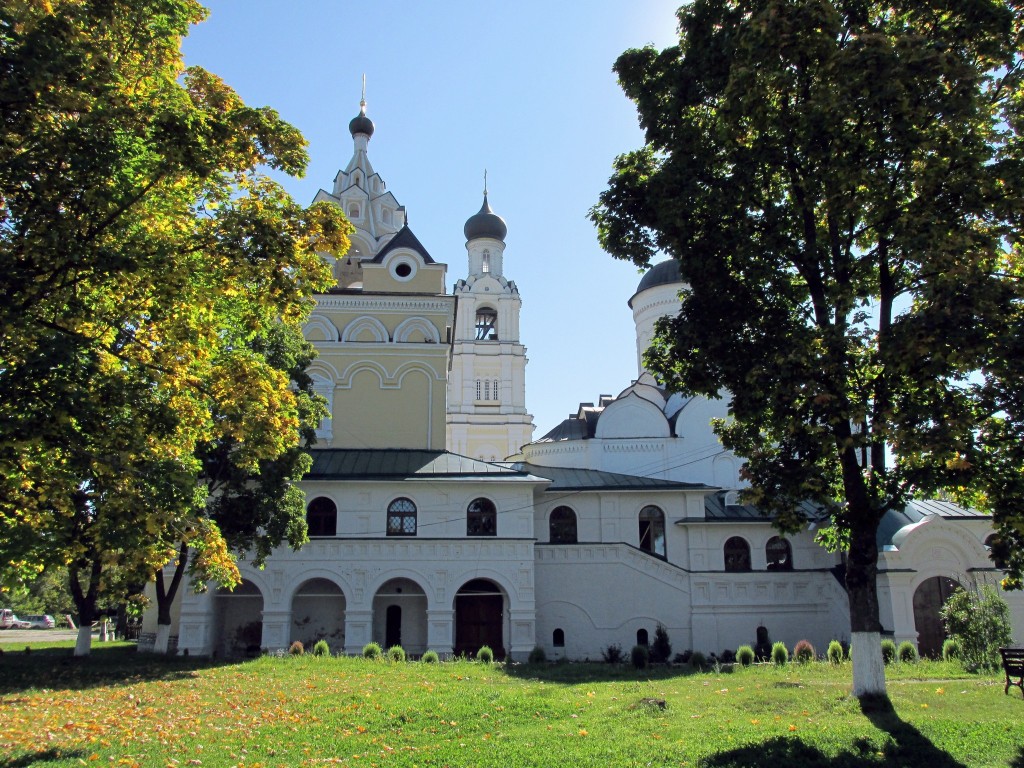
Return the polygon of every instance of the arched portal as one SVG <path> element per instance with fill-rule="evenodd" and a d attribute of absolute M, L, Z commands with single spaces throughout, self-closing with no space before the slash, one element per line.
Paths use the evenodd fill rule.
<path fill-rule="evenodd" d="M 455 635 L 454 650 L 456 654 L 475 655 L 480 648 L 485 645 L 491 648 L 496 659 L 504 658 L 505 654 L 503 639 L 505 596 L 500 587 L 486 579 L 475 579 L 465 583 L 455 596 Z"/>
<path fill-rule="evenodd" d="M 259 588 L 250 581 L 244 580 L 232 591 L 222 587 L 214 597 L 215 605 L 215 638 L 214 651 L 217 655 L 228 658 L 259 655 L 262 641 L 262 621 L 264 598 Z"/>
<path fill-rule="evenodd" d="M 320 639 L 326 640 L 331 649 L 332 653 L 344 650 L 344 638 L 346 599 L 341 589 L 332 581 L 322 578 L 314 578 L 305 582 L 296 590 L 292 603 L 292 621 L 290 635 L 290 642 L 298 640 L 309 649 Z"/>
<path fill-rule="evenodd" d="M 385 582 L 375 594 L 373 602 L 373 638 L 385 648 L 400 644 L 408 654 L 415 656 L 420 655 L 427 650 L 427 597 L 423 589 L 415 582 L 408 578 L 394 578 Z"/>
<path fill-rule="evenodd" d="M 918 634 L 918 651 L 923 656 L 935 658 L 941 656 L 942 645 L 946 637 L 945 631 L 939 613 L 945 602 L 952 593 L 961 586 L 956 580 L 946 577 L 936 576 L 926 580 L 919 585 L 914 594 L 913 601 L 915 628 Z"/>

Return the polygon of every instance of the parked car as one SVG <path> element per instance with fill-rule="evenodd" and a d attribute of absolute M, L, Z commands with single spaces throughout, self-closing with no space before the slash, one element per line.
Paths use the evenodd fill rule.
<path fill-rule="evenodd" d="M 0 629 L 26 629 L 32 626 L 29 622 L 20 619 L 15 615 L 11 609 L 0 609 Z"/>
<path fill-rule="evenodd" d="M 38 628 L 45 629 L 54 628 L 56 624 L 55 620 L 52 616 L 43 614 L 45 615 L 26 615 L 23 620 L 29 623 L 32 628 Z"/>

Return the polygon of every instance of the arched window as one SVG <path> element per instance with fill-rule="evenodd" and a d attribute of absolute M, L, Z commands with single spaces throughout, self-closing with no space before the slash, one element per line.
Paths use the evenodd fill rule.
<path fill-rule="evenodd" d="M 642 628 L 637 631 L 636 636 L 636 644 L 641 646 L 645 646 L 649 645 L 649 635 L 647 630 Z"/>
<path fill-rule="evenodd" d="M 577 520 L 575 512 L 567 506 L 559 506 L 552 511 L 549 520 L 549 539 L 551 543 L 566 544 L 577 544 Z"/>
<path fill-rule="evenodd" d="M 482 307 L 477 310 L 476 317 L 476 340 L 497 340 L 497 333 L 496 326 L 497 314 L 494 309 L 487 307 Z"/>
<path fill-rule="evenodd" d="M 337 529 L 337 507 L 331 499 L 324 497 L 317 497 L 310 502 L 307 508 L 306 519 L 309 537 L 320 537 L 335 536 Z"/>
<path fill-rule="evenodd" d="M 489 499 L 479 498 L 472 501 L 467 510 L 467 536 L 496 536 L 496 521 L 497 513 L 495 505 Z"/>
<path fill-rule="evenodd" d="M 792 556 L 792 549 L 789 541 L 778 536 L 774 536 L 766 543 L 766 550 L 767 570 L 772 571 L 789 571 L 793 569 Z"/>
<path fill-rule="evenodd" d="M 417 509 L 414 503 L 407 498 L 397 498 L 388 505 L 387 520 L 387 536 L 415 536 L 417 529 Z"/>
<path fill-rule="evenodd" d="M 489 250 L 484 250 L 482 257 L 482 273 L 490 273 L 491 255 Z"/>
<path fill-rule="evenodd" d="M 484 400 L 491 400 L 491 384 L 490 380 L 485 379 L 483 383 L 484 385 Z"/>
<path fill-rule="evenodd" d="M 751 563 L 750 548 L 747 542 L 741 537 L 731 537 L 724 544 L 725 571 L 730 572 L 742 572 L 751 570 Z"/>
<path fill-rule="evenodd" d="M 476 381 L 476 400 L 482 400 L 482 380 L 478 379 Z"/>
<path fill-rule="evenodd" d="M 351 204 L 349 207 L 349 218 L 360 218 L 360 208 L 358 204 Z"/>
<path fill-rule="evenodd" d="M 639 514 L 639 533 L 640 549 L 651 554 L 664 558 L 666 554 L 665 539 L 665 517 L 661 509 L 655 506 L 645 506 Z"/>
<path fill-rule="evenodd" d="M 565 636 L 564 631 L 560 628 L 556 628 L 553 632 L 552 638 L 552 642 L 554 647 L 565 647 Z"/>

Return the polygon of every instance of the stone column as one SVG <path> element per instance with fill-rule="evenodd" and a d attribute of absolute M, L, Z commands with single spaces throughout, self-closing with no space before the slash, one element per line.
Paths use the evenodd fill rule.
<path fill-rule="evenodd" d="M 427 647 L 437 652 L 442 659 L 452 656 L 453 652 L 454 622 L 454 609 L 427 609 L 428 632 L 427 639 Z"/>
<path fill-rule="evenodd" d="M 349 655 L 361 655 L 364 646 L 372 641 L 373 613 L 372 609 L 366 609 L 360 610 L 348 608 L 345 614 L 345 653 Z"/>
<path fill-rule="evenodd" d="M 262 620 L 262 631 L 261 648 L 271 653 L 288 648 L 290 641 L 290 633 L 292 617 L 290 610 L 283 610 L 272 611 L 264 610 Z"/>
<path fill-rule="evenodd" d="M 535 623 L 535 612 L 534 608 L 520 609 L 512 608 L 510 612 L 510 624 L 509 628 L 510 634 L 509 656 L 514 661 L 527 661 L 530 653 L 537 643 Z"/>

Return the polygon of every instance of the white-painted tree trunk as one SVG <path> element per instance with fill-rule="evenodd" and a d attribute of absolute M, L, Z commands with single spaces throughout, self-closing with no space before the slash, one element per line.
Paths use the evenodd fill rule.
<path fill-rule="evenodd" d="M 99 637 L 99 641 L 104 642 L 108 641 L 108 624 L 107 619 L 104 618 L 101 622 Z"/>
<path fill-rule="evenodd" d="M 851 637 L 851 654 L 853 669 L 853 694 L 858 698 L 875 695 L 886 696 L 885 667 L 881 649 L 881 637 L 879 632 L 852 632 Z"/>
<path fill-rule="evenodd" d="M 155 654 L 166 654 L 168 651 L 171 626 L 168 624 L 158 624 L 156 634 L 153 650 Z"/>
<path fill-rule="evenodd" d="M 79 625 L 74 654 L 77 657 L 88 656 L 91 651 L 91 627 L 87 622 L 83 622 Z"/>

